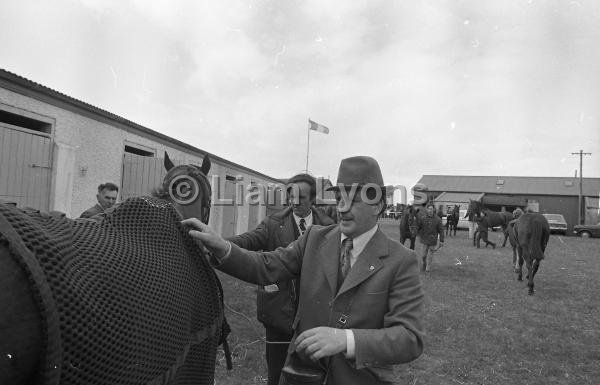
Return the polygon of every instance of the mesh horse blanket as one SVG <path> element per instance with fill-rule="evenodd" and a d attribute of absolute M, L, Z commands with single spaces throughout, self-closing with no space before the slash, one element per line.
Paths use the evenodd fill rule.
<path fill-rule="evenodd" d="M 218 278 L 205 259 L 199 246 L 187 235 L 174 208 L 163 200 L 143 197 L 129 199 L 96 220 L 76 219 L 25 211 L 0 203 L 0 267 L 12 264 L 23 276 L 23 280 L 29 287 L 33 309 L 14 308 L 15 299 L 0 295 L 0 301 L 10 302 L 6 308 L 14 314 L 0 312 L 0 382 L 49 385 L 180 384 L 213 384 L 217 346 L 223 334 L 224 324 L 222 295 Z M 35 333 L 39 334 L 40 346 L 24 350 L 22 344 Z M 18 318 L 16 313 L 32 311 L 36 322 L 27 324 L 32 314 Z M 40 352 L 32 357 L 31 351 Z"/>

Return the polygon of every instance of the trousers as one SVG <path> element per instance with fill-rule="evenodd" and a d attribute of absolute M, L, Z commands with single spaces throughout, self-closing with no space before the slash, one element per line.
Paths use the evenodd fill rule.
<path fill-rule="evenodd" d="M 268 342 L 266 343 L 266 358 L 268 373 L 268 380 L 267 385 L 278 385 L 282 369 L 285 363 L 290 340 L 292 339 L 294 333 L 289 333 L 283 332 L 278 329 L 272 328 L 265 326 L 266 334 L 266 338 Z M 287 343 L 280 343 L 274 344 L 269 342 L 289 342 Z"/>

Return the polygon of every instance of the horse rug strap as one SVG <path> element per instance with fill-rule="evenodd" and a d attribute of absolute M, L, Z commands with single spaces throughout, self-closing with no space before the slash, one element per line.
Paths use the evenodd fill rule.
<path fill-rule="evenodd" d="M 29 277 L 38 304 L 45 343 L 36 384 L 50 385 L 167 384 L 213 384 L 217 345 L 223 336 L 224 324 L 222 296 L 219 280 L 198 245 L 181 225 L 179 216 L 170 204 L 162 200 L 146 197 L 129 199 L 96 219 L 71 219 L 25 211 L 0 203 L 0 241 L 8 242 L 11 253 Z"/>

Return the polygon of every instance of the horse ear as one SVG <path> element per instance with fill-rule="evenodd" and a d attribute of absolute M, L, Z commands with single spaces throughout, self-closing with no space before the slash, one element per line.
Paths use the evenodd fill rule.
<path fill-rule="evenodd" d="M 167 171 L 168 171 L 174 167 L 174 165 L 172 161 L 170 159 L 167 152 L 165 150 L 164 166 Z"/>
<path fill-rule="evenodd" d="M 203 159 L 201 170 L 204 175 L 208 175 L 208 173 L 211 167 L 211 161 L 208 154 L 206 154 Z"/>

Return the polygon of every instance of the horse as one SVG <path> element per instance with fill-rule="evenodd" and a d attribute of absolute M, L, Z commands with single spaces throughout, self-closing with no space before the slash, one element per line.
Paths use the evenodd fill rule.
<path fill-rule="evenodd" d="M 545 217 L 538 213 L 527 213 L 520 216 L 514 223 L 514 232 L 516 240 L 519 266 L 517 272 L 518 280 L 522 282 L 522 266 L 524 262 L 527 264 L 528 272 L 527 276 L 528 280 L 528 295 L 534 295 L 534 284 L 533 279 L 539 268 L 539 264 L 544 257 L 544 253 L 549 239 L 550 233 L 549 223 Z"/>
<path fill-rule="evenodd" d="M 512 214 L 508 212 L 496 212 L 485 208 L 481 202 L 470 199 L 466 215 L 471 221 L 474 216 L 483 217 L 480 218 L 482 225 L 492 229 L 497 226 L 501 226 L 503 231 L 504 237 L 502 247 L 505 247 L 508 239 L 508 231 L 507 233 L 508 224 L 513 218 Z M 476 233 L 473 240 L 475 244 Z"/>
<path fill-rule="evenodd" d="M 410 241 L 410 249 L 414 250 L 415 246 L 415 242 L 417 234 L 417 212 L 413 206 L 410 205 L 406 208 L 405 208 L 401 216 L 399 225 L 400 231 L 400 242 L 403 246 L 405 242 L 408 238 Z"/>
<path fill-rule="evenodd" d="M 201 166 L 174 166 L 165 153 L 166 176 L 155 197 L 139 197 L 131 198 L 90 219 L 70 219 L 56 213 L 46 213 L 0 204 L 0 308 L 0 343 L 3 354 L 0 358 L 0 384 L 78 384 L 105 385 L 121 383 L 136 384 L 213 384 L 217 345 L 222 343 L 228 357 L 225 339 L 229 329 L 224 319 L 222 289 L 217 276 L 204 255 L 204 248 L 191 238 L 181 223 L 182 218 L 194 216 L 207 223 L 209 218 L 211 187 L 206 176 L 212 163 L 206 155 Z"/>
<path fill-rule="evenodd" d="M 460 206 L 458 205 L 454 205 L 452 212 L 449 212 L 446 218 L 446 235 L 452 234 L 452 231 L 454 231 L 454 236 L 456 236 L 457 225 L 458 225 L 459 220 L 459 216 Z"/>

